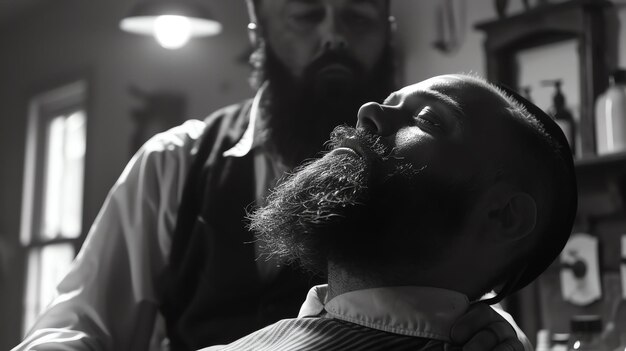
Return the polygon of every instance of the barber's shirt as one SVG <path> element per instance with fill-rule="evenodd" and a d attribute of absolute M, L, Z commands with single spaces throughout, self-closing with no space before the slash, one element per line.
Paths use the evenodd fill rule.
<path fill-rule="evenodd" d="M 12 351 L 31 350 L 145 350 L 160 350 L 165 336 L 163 321 L 158 318 L 157 307 L 160 303 L 156 283 L 169 259 L 172 239 L 184 184 L 206 126 L 204 121 L 190 120 L 181 125 L 152 137 L 133 157 L 109 193 L 70 271 L 57 287 L 57 296 L 39 318 L 24 340 Z M 274 156 L 258 147 L 256 134 L 259 116 L 259 105 L 264 87 L 254 97 L 250 110 L 248 127 L 240 141 L 224 153 L 224 157 L 242 157 L 252 152 L 254 156 L 254 175 L 257 198 L 261 198 L 285 168 Z M 275 261 L 260 259 L 256 263 L 261 276 L 269 279 L 278 272 Z"/>

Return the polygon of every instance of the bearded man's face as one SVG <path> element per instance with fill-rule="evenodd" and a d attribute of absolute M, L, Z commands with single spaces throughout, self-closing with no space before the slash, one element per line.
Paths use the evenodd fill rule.
<path fill-rule="evenodd" d="M 300 264 L 313 272 L 324 273 L 328 260 L 347 266 L 375 268 L 382 265 L 417 265 L 443 258 L 438 254 L 453 237 L 450 233 L 462 222 L 470 187 L 465 184 L 444 184 L 429 174 L 427 165 L 417 170 L 412 164 L 388 157 L 390 150 L 379 137 L 360 130 L 342 126 L 335 129 L 331 137 L 330 146 L 334 151 L 301 167 L 277 187 L 268 199 L 268 204 L 251 215 L 251 227 L 269 255 L 277 255 Z M 342 146 L 347 146 L 358 153 L 349 152 Z"/>
<path fill-rule="evenodd" d="M 251 226 L 272 253 L 283 255 L 317 271 L 323 271 L 329 260 L 342 264 L 374 269 L 378 266 L 392 264 L 394 268 L 408 265 L 425 267 L 437 260 L 445 260 L 455 250 L 463 250 L 461 242 L 481 239 L 465 233 L 480 233 L 480 220 L 469 215 L 474 210 L 472 206 L 497 175 L 498 165 L 487 156 L 494 145 L 507 145 L 501 142 L 493 144 L 492 140 L 506 138 L 502 123 L 489 111 L 504 110 L 502 100 L 469 77 L 451 75 L 437 77 L 403 88 L 393 93 L 382 103 L 368 103 L 359 108 L 357 128 L 339 127 L 333 132 L 329 145 L 333 151 L 301 168 L 276 188 L 267 205 L 253 214 Z"/>
<path fill-rule="evenodd" d="M 262 106 L 267 117 L 260 126 L 267 131 L 267 143 L 274 148 L 287 166 L 295 166 L 305 159 L 315 156 L 334 127 L 341 124 L 353 124 L 355 115 L 361 105 L 368 101 L 380 101 L 392 91 L 395 76 L 390 41 L 387 1 L 383 0 L 368 2 L 357 2 L 338 0 L 301 1 L 265 0 L 260 2 L 258 10 L 264 44 L 253 57 L 262 58 L 254 77 L 257 85 L 265 80 L 269 81 L 267 96 Z"/>

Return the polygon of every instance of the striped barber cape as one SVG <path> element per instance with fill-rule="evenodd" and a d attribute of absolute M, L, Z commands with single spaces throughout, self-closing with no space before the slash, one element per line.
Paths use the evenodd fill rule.
<path fill-rule="evenodd" d="M 263 351 L 267 350 L 278 351 L 313 350 L 336 351 L 343 350 L 376 351 L 391 350 L 395 351 L 406 350 L 446 350 L 451 349 L 443 341 L 402 335 L 381 331 L 356 324 L 332 318 L 298 318 L 296 319 L 286 319 L 278 322 L 227 345 L 207 347 L 201 351 Z"/>
<path fill-rule="evenodd" d="M 227 345 L 220 345 L 202 349 L 202 351 L 252 350 L 256 351 L 319 350 L 329 351 L 342 350 L 376 351 L 381 350 L 451 350 L 456 348 L 448 344 L 450 329 L 455 320 L 468 309 L 469 303 L 465 295 L 445 289 L 408 286 L 367 289 L 348 292 L 337 296 L 327 301 L 327 285 L 321 285 L 311 289 L 300 311 L 298 318 L 281 320 Z"/>

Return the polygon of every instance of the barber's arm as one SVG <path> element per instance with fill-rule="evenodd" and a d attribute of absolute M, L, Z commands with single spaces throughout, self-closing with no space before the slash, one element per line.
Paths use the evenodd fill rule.
<path fill-rule="evenodd" d="M 24 339 L 13 351 L 38 350 L 138 350 L 147 349 L 154 328 L 158 305 L 156 289 L 156 280 L 167 260 L 179 196 L 191 157 L 191 142 L 185 141 L 191 137 L 183 131 L 154 137 L 132 159 L 111 191 L 91 228 L 88 236 L 70 271 L 57 287 L 58 296 L 39 318 Z"/>
<path fill-rule="evenodd" d="M 451 329 L 451 338 L 454 344 L 463 346 L 463 351 L 485 351 L 489 350 L 500 351 L 533 351 L 532 345 L 526 336 L 517 325 L 511 316 L 507 312 L 503 311 L 499 304 L 492 306 L 480 302 L 472 305 L 466 313 L 458 319 Z"/>

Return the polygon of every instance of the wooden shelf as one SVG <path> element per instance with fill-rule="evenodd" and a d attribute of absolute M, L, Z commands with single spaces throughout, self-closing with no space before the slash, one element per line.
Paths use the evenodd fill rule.
<path fill-rule="evenodd" d="M 475 24 L 475 28 L 485 31 L 489 31 L 493 29 L 501 30 L 504 27 L 508 27 L 521 25 L 525 27 L 535 25 L 539 22 L 546 22 L 548 25 L 557 22 L 556 29 L 561 30 L 563 25 L 568 25 L 568 23 L 562 24 L 555 16 L 563 16 L 564 13 L 569 16 L 573 13 L 584 7 L 608 7 L 612 6 L 611 1 L 605 0 L 570 0 L 557 3 L 551 3 L 541 6 L 536 6 L 526 11 L 496 19 L 483 21 Z M 569 23 L 574 28 L 570 29 L 574 32 L 578 31 L 579 26 L 575 23 Z"/>
<path fill-rule="evenodd" d="M 585 156 L 575 160 L 575 164 L 577 173 L 581 173 L 605 171 L 617 170 L 622 169 L 626 169 L 626 151 L 619 152 L 610 154 L 602 155 Z"/>
<path fill-rule="evenodd" d="M 578 183 L 579 199 L 578 213 L 579 217 L 589 218 L 610 216 L 621 213 L 625 210 L 626 196 L 626 152 L 620 152 L 618 153 L 595 156 L 587 156 L 581 159 L 576 160 L 575 164 Z"/>

